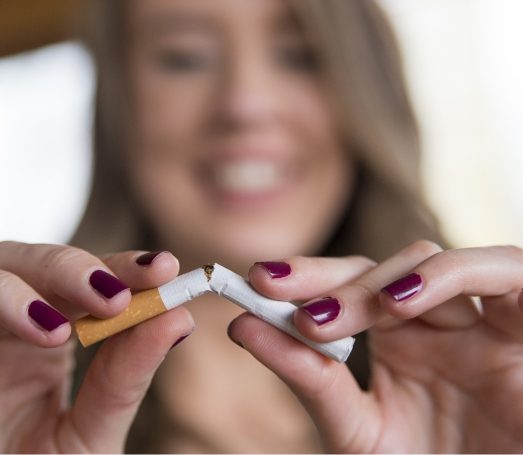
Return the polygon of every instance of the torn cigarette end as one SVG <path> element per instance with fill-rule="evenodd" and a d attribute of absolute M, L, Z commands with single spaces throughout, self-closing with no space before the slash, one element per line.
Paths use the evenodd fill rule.
<path fill-rule="evenodd" d="M 92 316 L 87 316 L 76 321 L 75 327 L 80 343 L 85 347 L 89 346 L 108 337 L 164 312 L 167 311 L 159 292 L 158 289 L 151 289 L 136 294 L 132 296 L 130 305 L 121 313 L 111 318 L 105 319 L 99 319 Z"/>
<path fill-rule="evenodd" d="M 208 282 L 210 282 L 211 278 L 212 278 L 212 274 L 214 270 L 214 264 L 207 264 L 203 266 L 203 269 Z"/>

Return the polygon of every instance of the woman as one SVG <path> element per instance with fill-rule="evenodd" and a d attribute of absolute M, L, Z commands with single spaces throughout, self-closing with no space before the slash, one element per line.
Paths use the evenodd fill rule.
<path fill-rule="evenodd" d="M 93 46 L 99 70 L 97 106 L 95 179 L 90 204 L 73 244 L 85 249 L 46 245 L 0 244 L 0 301 L 2 377 L 2 450 L 7 451 L 121 451 L 139 406 L 151 382 L 156 379 L 129 435 L 130 449 L 145 451 L 220 452 L 318 451 L 321 446 L 328 451 L 520 451 L 523 414 L 515 408 L 508 416 L 507 404 L 521 396 L 521 312 L 518 306 L 523 252 L 511 247 L 443 251 L 429 241 L 408 242 L 421 237 L 438 238 L 418 196 L 416 128 L 404 89 L 394 44 L 383 17 L 371 2 L 244 0 L 136 0 L 99 3 Z M 132 291 L 154 287 L 211 260 L 245 274 L 261 293 L 275 298 L 307 302 L 296 311 L 295 323 L 303 334 L 317 341 L 335 340 L 368 329 L 372 377 L 369 392 L 363 392 L 347 368 L 320 355 L 259 320 L 212 296 L 154 318 L 105 342 L 94 356 L 72 406 L 67 403 L 72 365 L 71 321 L 87 312 L 105 318 L 124 310 Z M 480 314 L 466 296 L 483 295 L 484 314 Z M 227 341 L 226 328 L 230 336 L 244 351 Z M 348 364 L 360 370 L 354 354 Z M 198 331 L 180 345 L 193 330 L 196 319 Z M 271 371 L 285 382 L 301 405 Z"/>

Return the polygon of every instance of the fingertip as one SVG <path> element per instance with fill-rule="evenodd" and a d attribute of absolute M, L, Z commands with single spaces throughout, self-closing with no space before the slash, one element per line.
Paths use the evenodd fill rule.
<path fill-rule="evenodd" d="M 291 266 L 288 262 L 284 261 L 261 261 L 255 263 L 251 269 L 257 269 L 264 272 L 267 277 L 272 280 L 279 280 L 288 277 L 292 272 Z"/>
<path fill-rule="evenodd" d="M 324 297 L 301 305 L 294 313 L 294 323 L 302 335 L 314 341 L 323 342 L 332 341 L 339 338 L 340 322 L 344 316 L 344 308 L 336 297 Z"/>
<path fill-rule="evenodd" d="M 128 251 L 113 255 L 105 259 L 105 264 L 111 270 L 113 275 L 121 280 L 134 291 L 155 288 L 160 286 L 174 279 L 179 274 L 180 266 L 178 259 L 169 251 L 162 250 L 150 252 L 144 251 Z"/>
<path fill-rule="evenodd" d="M 230 340 L 238 346 L 243 349 L 245 349 L 242 342 L 240 341 L 239 336 L 241 332 L 239 334 L 239 330 L 237 327 L 238 320 L 240 325 L 242 324 L 241 322 L 242 318 L 244 318 L 250 314 L 246 313 L 243 313 L 243 314 L 232 320 L 227 327 L 227 334 Z"/>
<path fill-rule="evenodd" d="M 16 332 L 21 338 L 34 343 L 41 347 L 55 347 L 65 343 L 69 339 L 71 332 L 71 326 L 69 320 L 62 314 L 50 305 L 42 300 L 36 299 L 29 303 L 26 310 L 26 315 L 28 324 L 26 323 L 17 327 Z"/>
<path fill-rule="evenodd" d="M 160 251 L 153 251 L 155 252 L 137 253 L 138 255 L 135 259 L 136 264 L 143 267 L 147 267 L 152 265 L 160 256 L 164 252 Z"/>
<path fill-rule="evenodd" d="M 425 281 L 420 274 L 413 272 L 405 276 L 390 283 L 381 289 L 378 298 L 382 309 L 393 316 L 402 319 L 409 319 L 415 317 L 418 312 L 416 305 L 411 305 L 412 299 L 420 293 L 425 286 Z"/>
<path fill-rule="evenodd" d="M 261 261 L 253 264 L 250 269 L 248 275 L 249 281 L 254 288 L 259 292 L 270 297 L 277 297 L 278 290 L 281 285 L 285 284 L 286 278 L 290 277 L 292 273 L 291 265 L 285 261 Z"/>
<path fill-rule="evenodd" d="M 95 269 L 88 272 L 88 283 L 91 291 L 89 295 L 86 295 L 86 309 L 91 315 L 102 319 L 115 316 L 124 310 L 129 304 L 131 300 L 131 291 L 129 286 L 118 278 L 112 273 L 95 267 Z"/>
<path fill-rule="evenodd" d="M 131 290 L 128 288 L 119 292 L 110 298 L 109 299 L 99 298 L 97 303 L 90 312 L 90 314 L 98 318 L 103 319 L 113 317 L 119 314 L 125 310 L 130 303 L 132 295 Z"/>
<path fill-rule="evenodd" d="M 409 319 L 413 318 L 417 316 L 417 311 L 415 306 L 407 304 L 401 301 L 395 299 L 386 291 L 382 290 L 378 295 L 378 301 L 381 308 L 384 312 L 393 317 L 399 319 Z"/>
<path fill-rule="evenodd" d="M 154 267 L 158 273 L 158 271 L 163 271 L 166 273 L 177 274 L 179 271 L 179 260 L 169 251 L 164 250 L 162 251 L 158 251 L 142 253 L 138 253 L 134 260 L 137 265 L 141 268 L 148 269 Z"/>
<path fill-rule="evenodd" d="M 69 320 L 51 331 L 48 331 L 41 327 L 37 327 L 34 335 L 29 337 L 31 342 L 42 348 L 53 348 L 58 347 L 65 344 L 70 338 L 72 330 Z"/>
<path fill-rule="evenodd" d="M 301 334 L 310 339 L 315 340 L 317 339 L 318 327 L 309 314 L 302 308 L 298 307 L 294 314 L 294 324 Z"/>

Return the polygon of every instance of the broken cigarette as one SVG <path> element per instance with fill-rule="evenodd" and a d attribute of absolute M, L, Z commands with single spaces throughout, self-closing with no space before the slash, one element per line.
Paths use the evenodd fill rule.
<path fill-rule="evenodd" d="M 297 307 L 290 302 L 274 300 L 265 297 L 256 292 L 244 278 L 218 264 L 205 266 L 188 273 L 181 275 L 172 281 L 158 288 L 145 291 L 133 295 L 130 305 L 121 313 L 113 318 L 105 319 L 98 319 L 90 316 L 80 319 L 76 322 L 76 330 L 81 344 L 85 347 L 189 301 L 203 294 L 211 292 L 224 297 L 263 320 L 285 332 L 315 350 L 339 362 L 345 361 L 351 352 L 354 342 L 354 338 L 350 337 L 326 343 L 319 343 L 311 341 L 299 333 L 293 322 L 293 315 Z"/>

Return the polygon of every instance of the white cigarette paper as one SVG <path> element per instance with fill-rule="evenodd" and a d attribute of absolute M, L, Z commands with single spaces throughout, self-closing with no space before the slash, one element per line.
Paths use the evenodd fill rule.
<path fill-rule="evenodd" d="M 305 337 L 298 331 L 293 322 L 293 316 L 297 307 L 291 302 L 282 301 L 270 299 L 261 295 L 254 290 L 247 281 L 235 273 L 218 264 L 214 264 L 214 269 L 209 283 L 212 291 L 222 296 L 263 320 L 276 327 L 315 350 L 339 362 L 344 362 L 350 355 L 355 339 L 350 337 L 326 343 L 317 343 Z"/>
<path fill-rule="evenodd" d="M 165 306 L 166 310 L 170 310 L 199 296 L 211 291 L 209 284 L 209 279 L 204 267 L 202 267 L 179 276 L 175 279 L 159 287 L 158 291 Z"/>
<path fill-rule="evenodd" d="M 218 264 L 205 266 L 179 276 L 172 281 L 161 286 L 156 290 L 150 290 L 134 295 L 131 304 L 127 310 L 113 318 L 101 320 L 88 316 L 77 321 L 76 327 L 79 338 L 83 345 L 87 346 L 156 315 L 174 308 L 199 296 L 209 292 L 222 296 L 263 320 L 276 327 L 317 351 L 339 362 L 344 362 L 350 354 L 355 340 L 349 337 L 326 343 L 319 343 L 311 341 L 299 333 L 293 322 L 293 315 L 297 307 L 290 302 L 269 299 L 256 292 L 246 280 L 239 275 Z M 148 308 L 146 313 L 141 309 L 145 306 L 150 306 L 154 303 L 154 308 Z"/>

